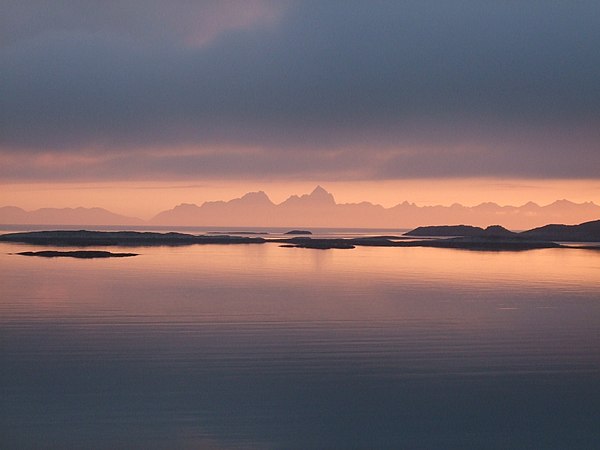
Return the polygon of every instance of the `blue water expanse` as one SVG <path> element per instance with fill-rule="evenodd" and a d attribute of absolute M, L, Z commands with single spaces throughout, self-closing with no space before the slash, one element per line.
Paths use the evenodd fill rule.
<path fill-rule="evenodd" d="M 281 248 L 275 244 L 136 248 L 140 256 L 105 260 L 47 259 L 9 254 L 39 247 L 0 243 L 0 447 L 10 449 L 45 448 L 154 449 L 190 448 L 323 449 L 596 449 L 600 440 L 600 252 L 587 250 L 549 249 L 520 252 L 482 252 L 426 248 L 357 248 L 353 250 L 320 250 Z"/>

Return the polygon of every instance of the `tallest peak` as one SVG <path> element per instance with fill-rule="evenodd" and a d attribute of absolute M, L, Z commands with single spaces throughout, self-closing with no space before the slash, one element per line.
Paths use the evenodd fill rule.
<path fill-rule="evenodd" d="M 335 204 L 335 200 L 332 194 L 327 191 L 319 185 L 311 192 L 311 193 L 308 197 L 321 203 Z"/>
<path fill-rule="evenodd" d="M 312 190 L 311 195 L 315 195 L 315 194 L 319 195 L 326 194 L 330 195 L 330 193 L 325 190 L 321 185 L 317 185 L 313 191 Z"/>

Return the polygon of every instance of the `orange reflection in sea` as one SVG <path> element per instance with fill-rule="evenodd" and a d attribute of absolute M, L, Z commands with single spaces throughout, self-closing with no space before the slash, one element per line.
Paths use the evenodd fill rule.
<path fill-rule="evenodd" d="M 96 316 L 127 315 L 146 317 L 165 314 L 183 320 L 199 316 L 212 320 L 338 320 L 436 318 L 478 322 L 491 308 L 556 307 L 552 293 L 572 294 L 595 292 L 600 273 L 600 252 L 572 249 L 549 249 L 518 252 L 487 252 L 426 248 L 358 248 L 351 250 L 322 250 L 282 248 L 275 244 L 222 246 L 152 247 L 135 249 L 141 256 L 124 259 L 92 260 L 30 258 L 6 254 L 20 250 L 25 246 L 3 244 L 0 259 L 5 308 L 11 295 L 23 296 L 24 284 L 28 293 L 10 308 L 37 309 L 40 314 L 91 314 Z M 131 251 L 131 248 L 117 248 L 113 251 Z M 525 305 L 525 299 L 534 299 Z"/>

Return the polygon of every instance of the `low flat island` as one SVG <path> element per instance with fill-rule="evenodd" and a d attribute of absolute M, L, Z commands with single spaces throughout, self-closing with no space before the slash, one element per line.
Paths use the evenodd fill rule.
<path fill-rule="evenodd" d="M 28 256 L 34 256 L 51 258 L 56 257 L 69 257 L 83 259 L 102 258 L 125 257 L 139 256 L 137 253 L 117 253 L 106 251 L 87 251 L 28 251 L 16 253 L 17 255 Z"/>

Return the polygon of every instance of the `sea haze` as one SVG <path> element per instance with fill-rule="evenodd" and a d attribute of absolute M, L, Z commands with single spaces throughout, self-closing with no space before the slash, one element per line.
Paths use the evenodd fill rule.
<path fill-rule="evenodd" d="M 235 227 L 294 227 L 301 223 L 304 227 L 404 228 L 414 228 L 418 226 L 454 224 L 466 224 L 484 226 L 500 224 L 512 230 L 528 229 L 552 223 L 576 224 L 597 219 L 600 215 L 600 207 L 593 202 L 575 203 L 565 200 L 558 200 L 543 207 L 531 201 L 519 206 L 501 206 L 491 201 L 470 207 L 455 203 L 450 206 L 421 206 L 405 201 L 389 208 L 364 201 L 357 203 L 337 203 L 333 195 L 318 185 L 310 194 L 292 195 L 279 204 L 273 203 L 264 191 L 252 192 L 228 201 L 208 201 L 198 205 L 191 203 L 182 203 L 171 209 L 162 211 L 146 221 L 133 217 L 119 215 L 101 208 L 44 208 L 28 211 L 12 206 L 0 207 L 0 226 L 19 224 L 38 225 L 68 225 L 105 226 L 117 225 L 130 227 L 224 227 L 228 229 Z"/>
<path fill-rule="evenodd" d="M 13 253 L 41 249 L 34 246 L 0 243 L 0 384 L 3 405 L 0 411 L 0 446 L 7 448 L 440 448 L 509 448 L 592 449 L 600 440 L 600 366 L 598 281 L 600 272 L 600 253 L 592 250 L 549 249 L 520 252 L 482 252 L 428 248 L 357 248 L 353 250 L 320 250 L 281 248 L 277 244 L 224 246 L 136 247 L 139 256 L 125 259 L 79 260 L 64 258 L 28 258 Z M 132 251 L 115 246 L 111 251 Z"/>

